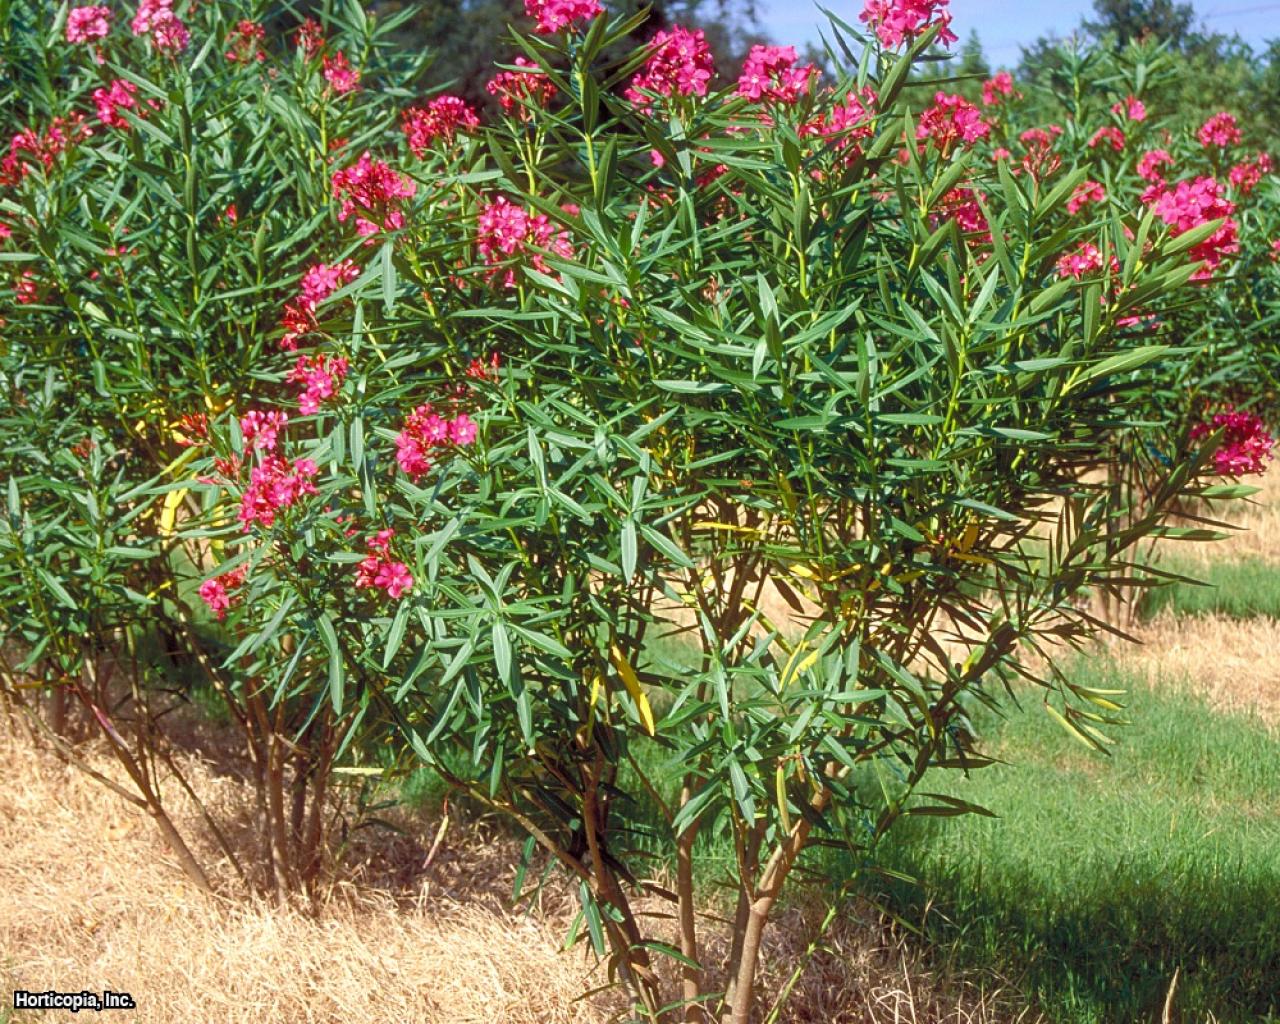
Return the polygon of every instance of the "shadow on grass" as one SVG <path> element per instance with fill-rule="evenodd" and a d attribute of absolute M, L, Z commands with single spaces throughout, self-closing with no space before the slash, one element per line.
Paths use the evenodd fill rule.
<path fill-rule="evenodd" d="M 908 819 L 882 842 L 880 863 L 917 880 L 917 884 L 877 879 L 874 894 L 907 921 L 922 922 L 929 938 L 958 963 L 994 967 L 1013 979 L 1055 1021 L 1071 1024 L 1159 1020 L 1176 969 L 1179 975 L 1171 1020 L 1238 1022 L 1278 1019 L 1280 1001 L 1280 740 L 1255 720 L 1216 714 L 1179 692 L 1136 691 L 1130 727 L 1118 730 L 1119 744 L 1110 758 L 1093 754 L 1064 734 L 1034 703 L 1002 723 L 988 722 L 997 751 L 1008 763 L 953 781 L 945 790 L 995 811 L 1000 818 Z M 1087 686 L 1126 682 L 1092 664 L 1076 674 Z"/>

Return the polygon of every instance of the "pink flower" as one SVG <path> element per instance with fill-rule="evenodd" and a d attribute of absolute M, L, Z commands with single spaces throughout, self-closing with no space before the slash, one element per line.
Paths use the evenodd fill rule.
<path fill-rule="evenodd" d="M 1232 167 L 1229 172 L 1229 182 L 1243 195 L 1247 195 L 1260 183 L 1263 176 L 1271 172 L 1273 168 L 1271 159 L 1267 153 L 1258 153 L 1255 160 L 1242 162 Z"/>
<path fill-rule="evenodd" d="M 280 456 L 272 454 L 264 457 L 259 465 L 252 470 L 249 485 L 242 494 L 238 517 L 247 533 L 255 522 L 269 528 L 274 524 L 277 512 L 294 504 L 302 497 L 317 494 L 313 481 L 319 469 L 311 459 L 299 459 L 292 463 Z"/>
<path fill-rule="evenodd" d="M 1280 261 L 1280 239 L 1276 239 L 1271 242 L 1271 258 L 1274 260 Z"/>
<path fill-rule="evenodd" d="M 391 559 L 390 548 L 394 530 L 384 529 L 366 540 L 369 554 L 357 565 L 355 587 L 360 588 L 381 588 L 393 599 L 397 599 L 412 588 L 414 580 L 405 564 Z"/>
<path fill-rule="evenodd" d="M 1138 122 L 1144 121 L 1147 116 L 1145 106 L 1142 101 L 1130 94 L 1123 101 L 1119 101 L 1112 105 L 1111 112 L 1125 116 L 1131 121 Z"/>
<path fill-rule="evenodd" d="M 242 566 L 221 575 L 205 580 L 198 589 L 198 594 L 218 621 L 224 621 L 227 612 L 233 603 L 232 591 L 236 590 L 243 585 L 246 574 L 246 568 Z"/>
<path fill-rule="evenodd" d="M 1076 188 L 1067 203 L 1067 212 L 1072 215 L 1076 213 L 1087 204 L 1104 202 L 1106 198 L 1105 190 L 1099 182 L 1090 180 L 1084 182 Z"/>
<path fill-rule="evenodd" d="M 324 48 L 325 40 L 323 27 L 312 18 L 306 18 L 295 32 L 295 45 L 309 58 L 319 53 Z"/>
<path fill-rule="evenodd" d="M 446 145 L 451 145 L 457 132 L 477 128 L 480 122 L 475 110 L 461 98 L 450 95 L 442 95 L 432 99 L 425 107 L 409 108 L 402 112 L 402 128 L 411 151 L 418 157 L 423 158 L 435 139 L 443 139 Z"/>
<path fill-rule="evenodd" d="M 1137 174 L 1145 180 L 1152 183 L 1163 183 L 1164 179 L 1160 169 L 1166 165 L 1172 166 L 1174 160 L 1167 150 L 1158 149 L 1143 153 L 1137 164 Z"/>
<path fill-rule="evenodd" d="M 372 160 L 369 152 L 365 151 L 355 164 L 334 173 L 331 182 L 333 196 L 341 201 L 338 220 L 343 223 L 354 215 L 357 234 L 363 237 L 370 237 L 382 230 L 388 231 L 397 230 L 404 226 L 404 216 L 401 208 L 403 201 L 415 195 L 417 186 L 412 180 L 397 173 L 385 162 Z"/>
<path fill-rule="evenodd" d="M 858 142 L 874 134 L 874 113 L 877 96 L 870 88 L 864 88 L 861 94 L 851 91 L 845 96 L 845 103 L 833 105 L 826 114 L 819 114 L 799 127 L 800 138 L 814 136 L 824 139 L 837 139 L 839 148 L 857 147 Z"/>
<path fill-rule="evenodd" d="M 1073 252 L 1063 255 L 1056 263 L 1058 274 L 1063 277 L 1072 277 L 1079 281 L 1086 273 L 1102 269 L 1102 255 L 1097 246 L 1086 242 Z"/>
<path fill-rule="evenodd" d="M 339 50 L 332 55 L 325 55 L 322 61 L 323 76 L 337 95 L 349 93 L 357 89 L 361 78 L 361 73 L 358 69 L 352 68 L 343 52 Z"/>
<path fill-rule="evenodd" d="M 30 128 L 22 130 L 10 138 L 9 151 L 0 161 L 0 185 L 15 186 L 26 177 L 32 166 L 30 160 L 24 158 L 24 154 L 36 161 L 47 171 L 52 169 L 58 156 L 73 144 L 91 135 L 92 131 L 84 123 L 84 116 L 77 113 L 65 118 L 55 117 L 43 135 Z"/>
<path fill-rule="evenodd" d="M 979 243 L 989 242 L 991 238 L 989 225 L 979 205 L 979 198 L 985 201 L 985 193 L 975 193 L 972 189 L 965 187 L 957 187 L 942 196 L 937 205 L 929 214 L 930 227 L 935 229 L 945 221 L 954 221 L 962 233 L 972 237 L 968 240 Z"/>
<path fill-rule="evenodd" d="M 983 121 L 979 109 L 961 96 L 937 92 L 934 104 L 922 112 L 917 125 L 916 136 L 918 140 L 929 139 L 939 152 L 946 154 L 957 140 L 969 145 L 990 133 L 990 126 Z"/>
<path fill-rule="evenodd" d="M 14 284 L 15 298 L 16 302 L 23 305 L 35 303 L 39 299 L 38 286 L 35 273 L 30 270 L 23 270 Z"/>
<path fill-rule="evenodd" d="M 131 127 L 129 121 L 119 112 L 123 110 L 134 110 L 138 116 L 142 116 L 146 108 L 138 107 L 135 98 L 137 88 L 131 81 L 116 79 L 111 82 L 108 88 L 96 88 L 92 94 L 99 119 L 108 126 L 127 130 Z"/>
<path fill-rule="evenodd" d="M 138 37 L 150 34 L 152 44 L 157 50 L 178 53 L 185 49 L 189 43 L 189 33 L 182 21 L 172 12 L 172 0 L 141 0 L 130 26 L 133 34 Z"/>
<path fill-rule="evenodd" d="M 107 6 L 79 6 L 71 9 L 68 15 L 65 31 L 66 39 L 72 43 L 82 43 L 97 39 L 105 38 L 109 32 L 109 22 L 113 14 Z"/>
<path fill-rule="evenodd" d="M 588 21 L 603 13 L 604 8 L 595 0 L 525 0 L 525 13 L 536 20 L 536 32 L 540 34 L 551 34 L 568 27 L 577 28 L 577 23 Z"/>
<path fill-rule="evenodd" d="M 501 71 L 486 83 L 486 91 L 496 98 L 503 111 L 508 114 L 518 111 L 522 117 L 527 116 L 526 104 L 544 108 L 556 92 L 555 86 L 535 64 L 523 57 L 518 57 L 513 61 L 517 68 L 530 70 Z"/>
<path fill-rule="evenodd" d="M 1239 144 L 1242 138 L 1235 117 L 1226 112 L 1219 112 L 1208 119 L 1201 127 L 1198 132 L 1198 138 L 1202 145 L 1207 148 L 1213 146 L 1224 147 Z"/>
<path fill-rule="evenodd" d="M 265 40 L 265 30 L 263 26 L 247 19 L 241 19 L 228 35 L 228 48 L 224 55 L 227 60 L 234 63 L 263 62 L 267 59 L 263 47 Z"/>
<path fill-rule="evenodd" d="M 1179 182 L 1174 188 L 1164 190 L 1151 204 L 1159 217 L 1171 226 L 1174 237 L 1202 224 L 1225 218 L 1222 224 L 1211 236 L 1190 249 L 1190 258 L 1203 263 L 1191 279 L 1202 280 L 1210 277 L 1224 256 L 1239 251 L 1237 236 L 1238 226 L 1230 216 L 1235 210 L 1235 205 L 1221 196 L 1222 186 L 1211 177 L 1200 177 L 1190 181 Z"/>
<path fill-rule="evenodd" d="M 458 446 L 468 446 L 475 442 L 477 435 L 477 425 L 467 414 L 463 413 L 455 417 L 449 424 L 449 441 Z"/>
<path fill-rule="evenodd" d="M 958 39 L 950 29 L 951 16 L 948 10 L 949 0 L 867 0 L 859 20 L 871 26 L 884 46 L 893 49 L 920 36 L 933 26 L 940 26 L 937 40 L 947 47 Z"/>
<path fill-rule="evenodd" d="M 766 99 L 792 105 L 821 73 L 813 64 L 795 67 L 797 57 L 794 47 L 764 46 L 754 44 L 745 60 L 738 83 L 737 94 L 753 101 Z"/>
<path fill-rule="evenodd" d="M 473 444 L 478 433 L 474 421 L 464 412 L 450 421 L 436 413 L 428 403 L 415 408 L 406 419 L 402 429 L 396 440 L 397 450 L 397 461 L 402 471 L 412 479 L 416 479 L 430 470 L 435 450 L 450 445 L 464 447 Z"/>
<path fill-rule="evenodd" d="M 984 106 L 991 106 L 1003 102 L 1003 97 L 1008 97 L 1014 94 L 1012 75 L 1006 71 L 1000 71 L 993 76 L 993 78 L 983 83 L 982 90 L 982 102 Z"/>
<path fill-rule="evenodd" d="M 1095 148 L 1105 141 L 1116 153 L 1124 150 L 1126 143 L 1126 137 L 1120 129 L 1113 126 L 1106 126 L 1097 130 L 1088 143 L 1088 148 Z"/>
<path fill-rule="evenodd" d="M 159 21 L 175 16 L 172 11 L 172 0 L 141 0 L 130 25 L 132 33 L 136 36 L 142 36 L 150 33 Z"/>
<path fill-rule="evenodd" d="M 499 265 L 509 263 L 513 258 L 522 257 L 536 270 L 543 273 L 551 272 L 540 250 L 546 250 L 569 260 L 575 254 L 567 231 L 554 225 L 546 214 L 533 214 L 503 197 L 499 197 L 480 210 L 477 220 L 477 250 L 484 263 L 495 268 L 488 275 L 490 280 L 501 274 L 506 287 L 515 287 L 515 269 L 509 268 L 503 273 L 498 269 Z"/>
<path fill-rule="evenodd" d="M 674 25 L 670 31 L 659 31 L 650 42 L 650 55 L 641 71 L 635 75 L 625 94 L 630 101 L 643 109 L 648 109 L 651 104 L 650 93 L 668 97 L 675 94 L 705 96 L 710 79 L 714 72 L 714 59 L 702 30 L 691 30 Z"/>
<path fill-rule="evenodd" d="M 291 351 L 296 348 L 298 340 L 316 327 L 316 311 L 318 306 L 343 286 L 359 276 L 359 269 L 352 260 L 347 259 L 331 265 L 322 263 L 314 264 L 305 271 L 301 279 L 298 298 L 292 303 L 286 305 L 282 320 L 285 332 L 280 342 L 280 348 Z"/>
<path fill-rule="evenodd" d="M 1273 457 L 1274 437 L 1267 431 L 1263 419 L 1252 413 L 1236 411 L 1229 405 L 1225 410 L 1214 414 L 1210 422 L 1195 424 L 1190 435 L 1194 439 L 1202 438 L 1223 429 L 1223 436 L 1219 447 L 1214 454 L 1214 470 L 1219 475 L 1238 477 L 1247 474 L 1263 474 L 1267 464 Z"/>
<path fill-rule="evenodd" d="M 287 413 L 276 410 L 265 412 L 258 410 L 252 410 L 238 420 L 245 444 L 255 450 L 272 452 L 277 448 L 278 433 L 287 426 L 288 418 Z"/>
<path fill-rule="evenodd" d="M 299 410 L 304 415 L 315 415 L 322 404 L 335 396 L 348 371 L 348 362 L 346 358 L 316 354 L 310 357 L 301 354 L 287 377 L 289 381 L 302 385 L 303 389 L 299 396 Z"/>

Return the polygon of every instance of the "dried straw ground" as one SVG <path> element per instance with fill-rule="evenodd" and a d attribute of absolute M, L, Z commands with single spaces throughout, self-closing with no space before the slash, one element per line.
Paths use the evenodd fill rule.
<path fill-rule="evenodd" d="M 0 732 L 0 989 L 126 991 L 138 1002 L 137 1014 L 112 1018 L 158 1024 L 395 1022 L 399 1024 L 600 1024 L 617 1018 L 617 998 L 582 996 L 603 981 L 601 969 L 579 947 L 565 953 L 561 947 L 572 913 L 567 894 L 551 889 L 533 913 L 511 911 L 506 904 L 517 843 L 477 822 L 451 828 L 428 870 L 421 870 L 438 822 L 403 820 L 410 833 L 364 839 L 317 916 L 235 896 L 229 871 L 214 871 L 227 895 L 210 900 L 189 886 L 149 820 L 102 787 L 11 730 Z M 783 1021 L 840 1024 L 919 1021 L 976 1024 L 1035 1020 L 990 978 L 972 982 L 924 961 L 895 930 L 868 911 L 843 916 L 827 934 L 796 988 Z M 796 907 L 774 928 L 764 988 L 777 990 L 812 938 L 817 915 Z M 217 774 L 209 763 L 189 759 L 184 765 L 198 795 L 232 831 L 249 794 L 236 779 Z M 167 797 L 185 834 L 200 835 L 194 809 L 173 786 Z M 74 1020 L 70 1013 L 13 1014 L 12 1022 Z M 113 775 L 108 759 L 90 754 L 92 765 Z"/>
<path fill-rule="evenodd" d="M 210 900 L 189 887 L 145 815 L 0 724 L 0 988 L 129 991 L 138 1002 L 137 1014 L 112 1018 L 159 1024 L 396 1022 L 400 1024 L 602 1024 L 616 1017 L 617 1003 L 582 994 L 603 982 L 600 969 L 579 948 L 560 949 L 572 911 L 566 893 L 551 889 L 530 913 L 508 907 L 515 841 L 477 822 L 452 827 L 428 869 L 422 866 L 439 822 L 404 820 L 405 835 L 366 833 L 318 916 L 234 896 L 229 872 L 216 873 L 226 895 Z M 797 984 L 783 1021 L 830 1024 L 1022 1022 L 1038 1019 L 991 978 L 981 984 L 924 959 L 898 932 L 866 910 L 840 915 Z M 1222 706 L 1255 708 L 1280 723 L 1280 623 L 1270 620 L 1229 621 L 1209 617 L 1193 620 L 1160 619 L 1138 630 L 1144 646 L 1113 650 L 1120 664 L 1161 680 L 1182 677 Z M 1195 557 L 1260 557 L 1280 560 L 1280 487 L 1252 510 L 1231 516 L 1252 529 Z M 235 777 L 191 756 L 185 764 L 196 791 L 232 834 L 246 836 L 243 812 L 251 797 Z M 796 907 L 773 929 L 763 989 L 777 992 L 812 938 L 816 915 Z M 193 807 L 172 786 L 166 795 L 187 835 L 202 834 Z M 78 1019 L 67 1013 L 12 1016 L 13 1023 Z M 96 767 L 111 773 L 105 757 L 89 754 Z"/>

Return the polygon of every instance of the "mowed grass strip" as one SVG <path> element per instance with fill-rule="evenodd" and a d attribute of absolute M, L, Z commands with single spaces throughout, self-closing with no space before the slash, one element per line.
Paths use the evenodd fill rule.
<path fill-rule="evenodd" d="M 1257 557 L 1248 557 L 1237 560 L 1203 564 L 1183 564 L 1173 560 L 1159 565 L 1160 569 L 1196 579 L 1198 583 L 1175 583 L 1155 588 L 1143 594 L 1139 604 L 1140 617 L 1148 621 L 1163 612 L 1186 616 L 1216 614 L 1238 619 L 1261 617 L 1280 618 L 1280 564 Z"/>
<path fill-rule="evenodd" d="M 1100 687 L 1133 685 L 1130 726 L 1114 730 L 1119 742 L 1110 757 L 1093 753 L 1063 731 L 1031 698 L 1024 712 L 985 722 L 986 740 L 1008 762 L 934 787 L 996 811 L 1000 818 L 907 819 L 881 845 L 882 862 L 918 882 L 875 881 L 875 890 L 893 912 L 920 923 L 950 961 L 999 971 L 1058 1024 L 1159 1021 L 1175 970 L 1174 1021 L 1276 1021 L 1280 1003 L 1280 737 L 1257 718 L 1215 712 L 1176 685 L 1152 689 L 1122 677 L 1106 660 L 1080 661 L 1074 671 L 1079 682 Z"/>

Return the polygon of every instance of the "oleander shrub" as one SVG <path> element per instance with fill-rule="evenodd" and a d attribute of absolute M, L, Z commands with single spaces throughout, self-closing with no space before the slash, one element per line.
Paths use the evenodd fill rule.
<path fill-rule="evenodd" d="M 702 35 L 670 25 L 637 50 L 623 45 L 643 19 L 611 17 L 591 0 L 529 0 L 534 33 L 514 33 L 490 84 L 492 110 L 410 91 L 415 65 L 379 64 L 379 26 L 354 8 L 282 57 L 227 5 L 151 9 L 150 35 L 82 42 L 77 72 L 31 22 L 17 70 L 51 86 L 21 117 L 43 133 L 10 149 L 24 168 L 2 199 L 14 285 L 3 352 L 10 503 L 3 588 L 6 625 L 24 660 L 7 674 L 71 687 L 110 736 L 114 719 L 83 683 L 90 631 L 112 660 L 135 633 L 161 622 L 225 697 L 258 774 L 267 880 L 279 888 L 312 887 L 321 867 L 326 786 L 335 764 L 377 764 L 384 741 L 528 834 L 520 888 L 539 848 L 579 884 L 579 924 L 645 1019 L 748 1022 L 770 1012 L 754 990 L 762 934 L 788 883 L 816 851 L 836 843 L 873 858 L 876 840 L 903 815 L 951 815 L 982 810 L 929 789 L 932 776 L 983 767 L 966 716 L 1024 683 L 1066 730 L 1100 748 L 1119 709 L 1117 694 L 1075 684 L 1054 666 L 1058 653 L 1105 628 L 1082 599 L 1146 576 L 1133 557 L 1187 498 L 1228 495 L 1213 471 L 1224 433 L 1152 420 L 1148 375 L 1171 360 L 1196 361 L 1206 341 L 1172 330 L 1214 299 L 1203 278 L 1222 218 L 1185 228 L 1117 195 L 1105 218 L 1062 213 L 1087 180 L 1085 167 L 1018 176 L 982 148 L 993 127 L 980 107 L 946 92 L 919 108 L 903 90 L 949 36 L 946 2 L 867 4 L 864 30 L 832 25 L 834 79 L 775 46 L 753 49 L 737 81 L 718 81 Z M 73 122 L 95 76 L 137 84 L 110 131 Z M 1118 506 L 1103 473 L 1121 451 L 1154 448 L 1141 503 Z M 736 851 L 726 877 L 709 882 L 695 860 L 713 837 Z M 1116 257 L 1099 276 L 1061 272 L 1089 244 Z M 45 143 L 55 115 L 68 142 Z"/>
<path fill-rule="evenodd" d="M 234 645 L 196 595 L 206 568 L 222 560 L 222 541 L 176 530 L 199 509 L 185 481 L 212 418 L 242 403 L 274 369 L 281 332 L 312 329 L 317 308 L 348 278 L 342 250 L 360 248 L 331 199 L 333 167 L 398 134 L 397 118 L 428 59 L 389 52 L 385 38 L 394 23 L 372 24 L 354 3 L 284 39 L 269 39 L 255 20 L 264 10 L 240 3 L 60 8 L 44 3 L 13 3 L 0 26 L 3 110 L 8 132 L 0 169 L 0 272 L 5 288 L 0 371 L 4 388 L 2 474 L 7 478 L 8 528 L 0 537 L 7 690 L 31 705 L 31 683 L 51 689 L 51 732 L 62 735 L 68 705 L 111 742 L 146 806 L 165 821 L 155 774 L 177 770 L 158 756 L 164 715 L 194 684 L 219 690 L 241 727 L 262 789 L 264 862 L 256 884 L 296 885 L 316 874 L 326 772 L 350 721 L 317 719 L 306 693 L 266 688 L 249 661 L 225 664 Z M 184 850 L 187 871 L 203 885 L 205 870 Z M 313 268 L 321 251 L 333 253 L 334 270 Z"/>

